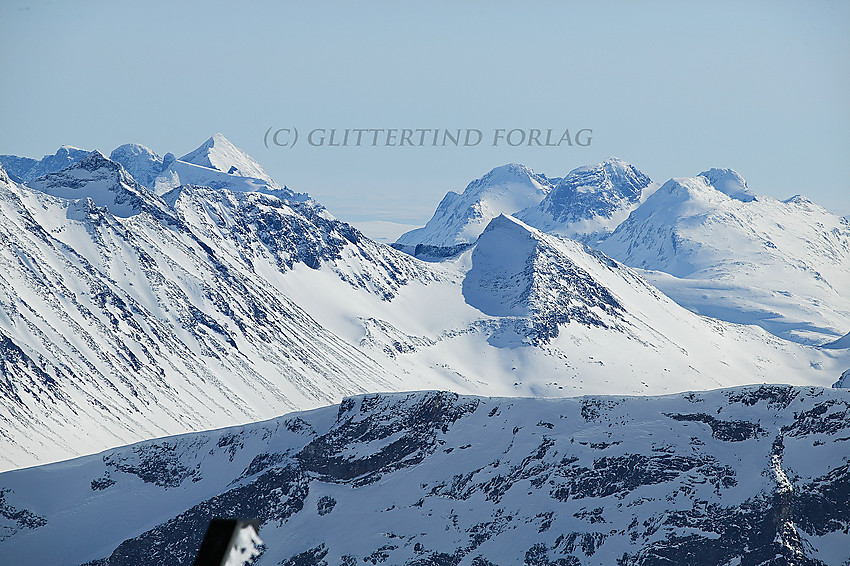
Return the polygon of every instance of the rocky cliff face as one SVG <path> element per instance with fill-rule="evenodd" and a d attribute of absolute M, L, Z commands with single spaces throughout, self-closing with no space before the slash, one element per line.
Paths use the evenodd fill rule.
<path fill-rule="evenodd" d="M 657 397 L 594 396 L 556 400 L 465 397 L 447 393 L 377 394 L 348 398 L 340 405 L 237 428 L 151 441 L 66 463 L 0 474 L 1 555 L 38 564 L 185 564 L 195 555 L 208 520 L 216 516 L 257 517 L 265 549 L 257 564 L 314 565 L 347 564 L 471 565 L 820 564 L 840 564 L 850 558 L 850 473 L 846 445 L 850 440 L 850 397 L 845 390 L 766 385 Z M 47 543 L 59 534 L 74 544 L 62 549 Z"/>

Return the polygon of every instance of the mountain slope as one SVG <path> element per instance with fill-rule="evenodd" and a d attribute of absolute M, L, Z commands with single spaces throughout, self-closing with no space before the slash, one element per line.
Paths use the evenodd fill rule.
<path fill-rule="evenodd" d="M 495 318 L 496 326 L 487 340 L 503 348 L 531 345 L 543 350 L 561 352 L 565 363 L 555 375 L 584 380 L 582 387 L 608 387 L 618 391 L 638 392 L 641 386 L 655 392 L 679 390 L 698 384 L 702 389 L 732 384 L 724 380 L 767 380 L 772 371 L 790 370 L 800 377 L 817 378 L 811 369 L 828 367 L 833 376 L 841 372 L 845 351 L 822 352 L 777 340 L 759 329 L 725 324 L 693 315 L 660 293 L 630 269 L 576 242 L 545 234 L 505 215 L 492 221 L 470 254 L 471 265 L 462 284 L 466 303 Z M 612 389 L 589 389 L 593 391 L 608 391 Z"/>
<path fill-rule="evenodd" d="M 206 245 L 164 201 L 147 192 L 146 204 L 124 219 L 96 206 L 90 197 L 68 201 L 12 184 L 5 175 L 0 181 L 2 251 L 0 339 L 4 350 L 2 370 L 2 466 L 24 465 L 83 453 L 141 438 L 263 418 L 288 410 L 328 404 L 351 392 L 402 388 L 377 362 L 317 324 L 308 314 L 243 264 Z M 43 180 L 46 187 L 56 188 L 59 180 L 88 178 L 90 161 Z M 102 176 L 92 180 L 94 194 L 111 195 Z M 122 187 L 123 171 L 119 165 L 111 186 Z M 105 175 L 109 168 L 97 168 L 96 173 Z M 68 189 L 86 192 L 84 185 Z"/>
<path fill-rule="evenodd" d="M 842 290 L 850 287 L 850 224 L 802 197 L 795 197 L 784 202 L 765 197 L 754 197 L 735 171 L 714 169 L 695 177 L 670 180 L 650 197 L 598 247 L 608 255 L 631 266 L 649 270 L 644 274 L 651 282 L 682 305 L 696 312 L 730 321 L 758 325 L 781 337 L 805 343 L 818 344 L 834 340 L 847 332 L 850 322 L 850 298 Z"/>
<path fill-rule="evenodd" d="M 27 186 L 40 192 L 64 199 L 75 200 L 89 198 L 96 207 L 107 207 L 112 215 L 125 218 L 138 214 L 144 210 L 155 215 L 167 208 L 163 204 L 140 185 L 117 163 L 107 158 L 97 151 L 93 151 L 73 166 L 31 181 Z"/>
<path fill-rule="evenodd" d="M 561 396 L 583 392 L 659 393 L 767 381 L 777 370 L 792 382 L 830 386 L 850 363 L 850 352 L 843 350 L 824 351 L 785 342 L 757 328 L 732 325 L 694 315 L 657 291 L 632 270 L 576 242 L 547 235 L 505 215 L 492 220 L 473 247 L 454 259 L 427 265 L 438 278 L 432 285 L 406 284 L 390 302 L 351 286 L 347 289 L 333 283 L 335 276 L 323 267 L 317 271 L 300 264 L 279 279 L 276 286 L 314 316 L 318 322 L 389 365 L 396 375 L 406 374 L 416 382 L 430 375 L 442 376 L 454 391 L 505 395 Z"/>
<path fill-rule="evenodd" d="M 249 192 L 260 191 L 291 199 L 306 200 L 306 195 L 297 195 L 285 188 L 281 188 L 262 168 L 256 161 L 236 147 L 220 133 L 216 133 L 198 148 L 179 159 L 169 152 L 162 157 L 146 147 L 136 144 L 125 144 L 112 151 L 110 158 L 114 161 L 121 163 L 140 184 L 161 195 L 176 187 L 189 184 L 227 190 Z"/>
<path fill-rule="evenodd" d="M 235 428 L 151 441 L 64 463 L 0 474 L 1 552 L 11 563 L 119 565 L 155 562 L 164 566 L 191 563 L 210 518 L 219 516 L 257 517 L 265 548 L 256 565 L 400 564 L 505 565 L 644 565 L 660 563 L 714 565 L 735 563 L 829 565 L 850 560 L 850 508 L 846 504 L 850 482 L 845 445 L 850 434 L 850 398 L 847 391 L 783 386 L 760 386 L 656 397 L 597 396 L 555 400 L 466 397 L 436 392 L 349 397 L 340 405 Z"/>

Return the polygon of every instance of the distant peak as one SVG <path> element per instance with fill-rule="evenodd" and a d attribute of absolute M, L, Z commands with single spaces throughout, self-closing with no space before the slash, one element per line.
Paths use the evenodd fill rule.
<path fill-rule="evenodd" d="M 208 156 L 210 151 L 214 148 L 225 149 L 230 150 L 231 148 L 241 153 L 241 151 L 221 133 L 220 132 L 216 132 L 196 149 L 180 158 L 180 160 L 195 163 L 201 156 Z"/>
<path fill-rule="evenodd" d="M 271 178 L 254 159 L 233 144 L 222 133 L 215 133 L 198 148 L 180 158 L 181 161 L 208 168 L 217 170 L 227 174 L 245 177 L 250 177 L 262 180 L 271 185 L 277 186 Z"/>
<path fill-rule="evenodd" d="M 493 168 L 488 174 L 533 174 L 530 168 L 522 164 L 518 163 L 509 163 Z"/>
<path fill-rule="evenodd" d="M 651 179 L 632 165 L 616 157 L 610 157 L 602 162 L 573 169 L 557 183 L 547 198 L 541 203 L 540 208 L 561 222 L 566 222 L 592 218 L 596 216 L 610 217 L 623 202 L 636 203 L 640 201 L 644 189 L 651 184 Z"/>
<path fill-rule="evenodd" d="M 216 132 L 209 138 L 197 149 L 193 153 L 197 152 L 204 149 L 210 149 L 216 147 L 236 148 L 236 146 L 231 142 L 220 132 Z"/>
<path fill-rule="evenodd" d="M 156 153 L 144 145 L 133 143 L 129 143 L 116 147 L 111 153 L 109 158 L 115 159 L 110 156 L 117 155 L 131 155 L 135 156 L 142 155 L 148 155 L 158 157 Z"/>
<path fill-rule="evenodd" d="M 803 196 L 798 194 L 791 197 L 785 200 L 784 202 L 790 204 L 814 204 L 811 200 Z"/>
<path fill-rule="evenodd" d="M 741 175 L 732 169 L 713 168 L 707 171 L 703 172 L 698 176 L 705 178 L 710 185 L 719 191 L 734 199 L 744 202 L 750 202 L 757 199 L 750 191 L 746 182 Z"/>
<path fill-rule="evenodd" d="M 510 163 L 494 168 L 482 177 L 470 183 L 464 191 L 470 191 L 474 194 L 488 187 L 492 187 L 514 183 L 525 185 L 531 187 L 535 187 L 539 186 L 545 190 L 545 182 L 528 167 L 524 165 L 516 163 Z"/>
<path fill-rule="evenodd" d="M 89 153 L 89 151 L 69 145 L 61 145 L 53 155 L 46 155 L 45 159 L 52 158 L 58 158 L 62 160 L 78 160 L 83 156 Z"/>
<path fill-rule="evenodd" d="M 515 163 L 510 163 L 493 168 L 485 175 L 469 184 L 472 186 L 489 186 L 518 181 L 523 182 L 534 177 L 534 173 L 527 167 L 521 164 Z"/>
<path fill-rule="evenodd" d="M 589 172 L 597 172 L 610 177 L 618 177 L 626 173 L 630 172 L 634 175 L 645 177 L 642 173 L 629 163 L 615 156 L 611 156 L 603 161 L 598 163 L 578 167 L 569 172 L 565 179 L 571 176 L 583 175 Z M 647 184 L 650 182 L 647 176 Z"/>

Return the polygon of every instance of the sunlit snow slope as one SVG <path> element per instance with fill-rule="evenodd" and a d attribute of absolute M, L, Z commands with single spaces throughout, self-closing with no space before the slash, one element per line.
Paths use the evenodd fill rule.
<path fill-rule="evenodd" d="M 850 328 L 850 223 L 800 196 L 783 201 L 751 194 L 742 178 L 735 171 L 713 169 L 695 177 L 670 180 L 650 197 L 599 246 L 603 252 L 631 266 L 648 270 L 644 276 L 679 303 L 696 312 L 730 321 L 758 325 L 779 336 L 804 343 L 821 344 L 838 339 Z"/>

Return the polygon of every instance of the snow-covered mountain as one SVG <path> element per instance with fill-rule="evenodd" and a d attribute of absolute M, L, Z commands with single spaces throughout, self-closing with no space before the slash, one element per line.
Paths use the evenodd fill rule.
<path fill-rule="evenodd" d="M 404 234 L 396 241 L 398 245 L 407 247 L 421 244 L 438 247 L 449 247 L 474 242 L 491 220 L 501 214 L 511 214 L 540 202 L 551 189 L 551 181 L 522 165 L 508 164 L 494 169 L 479 179 L 471 182 L 462 193 L 448 192 L 425 227 L 415 229 Z"/>
<path fill-rule="evenodd" d="M 266 418 L 290 410 L 333 403 L 345 394 L 373 390 L 400 389 L 408 384 L 389 376 L 379 364 L 326 329 L 263 278 L 255 275 L 247 258 L 227 256 L 224 249 L 212 247 L 182 219 L 183 210 L 148 192 L 139 206 L 124 170 L 97 153 L 72 168 L 43 178 L 36 185 L 58 192 L 62 184 L 87 196 L 74 200 L 62 199 L 0 179 L 0 233 L 5 244 L 0 255 L 0 337 L 2 341 L 2 467 L 31 464 L 97 450 L 136 439 Z M 329 221 L 324 234 L 315 229 L 294 231 L 298 246 L 288 261 L 317 263 L 351 245 Z M 284 217 L 298 215 L 273 195 L 245 195 L 253 204 L 252 215 L 266 205 Z M 171 203 L 186 203 L 194 187 L 182 187 Z M 94 203 L 94 197 L 114 198 L 118 214 L 112 214 L 113 202 Z M 415 262 L 399 252 L 386 248 L 403 262 Z M 285 228 L 274 234 L 283 249 Z"/>
<path fill-rule="evenodd" d="M 348 398 L 339 405 L 240 427 L 150 441 L 67 462 L 0 474 L 0 553 L 9 564 L 117 566 L 135 564 L 179 565 L 191 563 L 211 517 L 259 518 L 263 549 L 256 565 L 303 566 L 373 564 L 503 566 L 688 564 L 692 565 L 761 564 L 838 565 L 850 561 L 850 473 L 846 445 L 850 430 L 850 393 L 844 390 L 769 385 L 654 397 L 590 396 L 557 400 L 471 397 L 437 392 L 368 395 Z"/>
<path fill-rule="evenodd" d="M 6 245 L 0 255 L 0 335 L 3 345 L 0 427 L 2 467 L 9 468 L 87 453 L 149 437 L 240 423 L 340 401 L 343 395 L 369 391 L 443 389 L 472 394 L 558 396 L 616 391 L 626 394 L 658 393 L 771 381 L 778 372 L 791 384 L 831 385 L 850 365 L 850 351 L 843 348 L 821 350 L 782 341 L 757 328 L 732 325 L 696 316 L 665 297 L 632 270 L 576 242 L 545 234 L 505 215 L 492 218 L 473 247 L 439 264 L 423 262 L 367 238 L 308 198 L 285 189 L 246 193 L 240 176 L 177 160 L 220 176 L 229 183 L 217 188 L 182 185 L 159 196 L 136 183 L 122 166 L 94 152 L 76 166 L 32 182 L 33 188 L 0 178 L 1 228 Z M 128 152 L 144 160 L 146 152 Z"/>
<path fill-rule="evenodd" d="M 450 191 L 440 203 L 434 215 L 425 226 L 403 234 L 396 242 L 398 248 L 410 252 L 419 244 L 421 257 L 436 252 L 426 247 L 448 248 L 474 242 L 491 219 L 503 214 L 512 215 L 526 223 L 547 232 L 592 243 L 608 234 L 636 208 L 657 185 L 653 185 L 648 177 L 628 163 L 612 157 L 599 164 L 576 168 L 562 178 L 551 178 L 533 172 L 523 165 L 511 164 L 496 168 L 483 177 L 470 183 L 461 195 Z"/>
<path fill-rule="evenodd" d="M 0 163 L 10 177 L 17 182 L 28 182 L 41 176 L 61 170 L 77 163 L 85 157 L 89 152 L 72 146 L 62 145 L 54 155 L 46 155 L 40 160 L 12 155 L 0 155 Z"/>
<path fill-rule="evenodd" d="M 647 176 L 628 163 L 613 157 L 601 163 L 575 169 L 555 184 L 546 197 L 538 204 L 517 212 L 514 216 L 528 224 L 547 232 L 592 243 L 609 234 L 644 200 L 649 192 L 656 187 Z"/>
<path fill-rule="evenodd" d="M 143 186 L 150 188 L 154 187 L 156 178 L 162 173 L 165 167 L 164 158 L 143 145 L 131 143 L 122 145 L 112 151 L 109 157 L 111 160 L 121 164 L 134 179 Z M 169 160 L 173 160 L 171 153 Z"/>
<path fill-rule="evenodd" d="M 486 184 L 475 180 L 463 195 L 449 192 L 426 227 L 405 233 L 394 246 L 420 258 L 439 261 L 457 254 L 478 236 L 485 218 L 507 213 L 545 232 L 579 240 L 632 267 L 640 269 L 643 276 L 678 303 L 696 313 L 740 324 L 755 324 L 784 339 L 811 345 L 831 344 L 850 329 L 850 297 L 841 290 L 850 287 L 850 223 L 798 195 L 783 202 L 753 194 L 740 174 L 730 169 L 710 169 L 695 177 L 671 179 L 660 188 L 634 166 L 612 157 L 602 163 L 573 170 L 563 178 L 535 177 L 545 188 L 545 197 L 523 209 L 512 211 L 513 206 L 488 206 L 487 191 L 471 189 Z M 489 210 L 471 225 L 468 219 L 473 215 L 462 211 Z M 475 226 L 475 230 L 462 231 L 468 226 Z M 499 193 L 504 203 L 511 200 Z"/>
<path fill-rule="evenodd" d="M 694 315 L 660 293 L 630 269 L 581 244 L 545 234 L 505 215 L 493 219 L 473 247 L 452 260 L 427 265 L 440 279 L 429 285 L 405 285 L 390 302 L 352 287 L 340 288 L 325 269 L 311 270 L 301 265 L 279 280 L 279 289 L 316 317 L 318 322 L 378 358 L 390 357 L 394 374 L 405 374 L 415 381 L 436 372 L 456 391 L 504 395 L 562 396 L 585 392 L 659 393 L 767 381 L 778 370 L 796 383 L 831 385 L 850 364 L 850 352 L 841 349 L 826 351 L 785 342 L 760 329 L 728 324 Z"/>
<path fill-rule="evenodd" d="M 271 185 L 276 185 L 272 179 L 255 160 L 235 146 L 220 133 L 216 133 L 197 149 L 180 158 L 181 161 L 213 169 L 235 175 L 260 179 Z"/>
<path fill-rule="evenodd" d="M 40 192 L 67 200 L 90 199 L 94 207 L 107 207 L 112 215 L 125 218 L 138 214 L 143 211 L 159 216 L 167 207 L 133 179 L 121 165 L 107 158 L 97 151 L 93 151 L 73 166 L 36 179 L 28 183 L 28 187 Z"/>
<path fill-rule="evenodd" d="M 278 193 L 285 198 L 289 198 L 293 196 L 286 188 L 282 188 L 274 182 L 270 183 L 262 179 L 251 177 L 247 177 L 232 173 L 223 172 L 216 169 L 174 159 L 172 154 L 167 154 L 164 159 L 164 169 L 154 181 L 153 191 L 161 195 L 178 186 L 187 185 L 205 186 L 210 188 L 244 192 L 257 192 Z"/>
<path fill-rule="evenodd" d="M 146 147 L 136 144 L 126 144 L 118 147 L 110 154 L 111 159 L 122 164 L 140 184 L 161 195 L 181 185 L 192 185 L 246 192 L 264 192 L 288 199 L 306 199 L 306 195 L 297 195 L 285 188 L 281 188 L 262 168 L 256 161 L 235 146 L 220 133 L 216 133 L 195 150 L 178 159 L 171 152 L 162 157 Z"/>
<path fill-rule="evenodd" d="M 220 133 L 216 133 L 195 150 L 179 159 L 174 159 L 172 154 L 165 155 L 163 169 L 150 188 L 158 194 L 163 194 L 176 187 L 187 184 L 234 191 L 255 192 L 264 192 L 290 199 L 299 196 L 305 199 L 306 195 L 296 195 L 287 189 L 281 187 L 269 177 L 257 162 L 236 147 Z"/>
<path fill-rule="evenodd" d="M 696 312 L 735 322 L 758 325 L 781 337 L 805 343 L 818 344 L 832 341 L 846 333 L 850 325 L 850 297 L 845 290 L 850 288 L 850 223 L 800 196 L 783 201 L 752 195 L 741 176 L 730 170 L 712 169 L 696 177 L 671 179 L 651 196 L 598 247 L 608 255 L 631 266 L 644 269 L 644 276 L 677 302 Z"/>

